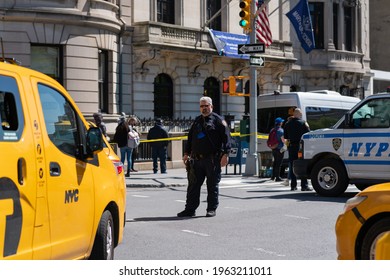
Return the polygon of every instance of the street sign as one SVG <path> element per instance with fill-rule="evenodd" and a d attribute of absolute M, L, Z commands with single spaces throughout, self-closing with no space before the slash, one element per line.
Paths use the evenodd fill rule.
<path fill-rule="evenodd" d="M 242 54 L 259 53 L 264 53 L 265 51 L 265 44 L 261 43 L 259 44 L 238 44 L 238 54 Z"/>
<path fill-rule="evenodd" d="M 265 59 L 264 57 L 250 56 L 250 65 L 262 67 L 264 67 Z"/>

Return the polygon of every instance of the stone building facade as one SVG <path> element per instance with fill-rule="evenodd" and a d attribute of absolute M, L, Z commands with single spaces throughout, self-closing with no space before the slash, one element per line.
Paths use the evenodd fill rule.
<path fill-rule="evenodd" d="M 232 75 L 249 76 L 249 60 L 226 56 L 218 50 L 210 30 L 222 31 L 228 34 L 243 34 L 242 28 L 238 25 L 239 17 L 239 0 L 202 0 L 196 1 L 168 0 L 6 0 L 0 2 L 0 36 L 2 40 L 2 51 L 6 57 L 14 57 L 24 65 L 41 71 L 55 78 L 67 88 L 86 117 L 92 118 L 92 113 L 101 110 L 109 130 L 113 131 L 120 112 L 134 114 L 141 118 L 162 117 L 168 119 L 181 119 L 193 117 L 199 113 L 198 100 L 203 94 L 213 98 L 216 111 L 222 115 L 231 115 L 238 119 L 249 112 L 249 97 L 234 97 L 222 94 L 222 79 Z M 262 55 L 266 65 L 257 69 L 256 83 L 259 95 L 276 90 L 287 91 L 291 89 L 306 91 L 322 89 L 335 90 L 347 95 L 363 97 L 371 93 L 369 22 L 369 0 L 309 0 L 316 40 L 316 48 L 308 54 L 302 49 L 292 26 L 285 14 L 297 4 L 298 0 L 271 0 L 268 6 L 273 42 Z M 245 78 L 245 90 L 249 91 L 249 80 Z"/>
<path fill-rule="evenodd" d="M 371 91 L 373 94 L 390 90 L 390 53 L 388 50 L 388 39 L 390 36 L 389 20 L 390 22 L 389 14 L 387 9 L 388 5 L 388 1 L 384 0 L 370 0 L 370 38 L 371 60 L 371 65 L 373 81 L 371 84 L 372 86 Z"/>

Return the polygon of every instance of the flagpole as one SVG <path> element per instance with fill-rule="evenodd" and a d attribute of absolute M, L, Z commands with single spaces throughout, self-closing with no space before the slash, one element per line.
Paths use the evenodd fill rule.
<path fill-rule="evenodd" d="M 205 30 L 207 26 L 208 29 L 208 26 L 216 17 L 220 15 L 223 10 L 229 5 L 232 0 L 229 0 L 225 5 L 216 12 L 210 19 L 206 20 L 202 27 L 201 26 L 201 30 Z"/>
<path fill-rule="evenodd" d="M 250 64 L 250 105 L 249 109 L 250 117 L 250 135 L 249 152 L 247 157 L 244 175 L 247 176 L 258 176 L 259 170 L 258 156 L 257 151 L 257 73 L 256 66 Z M 258 1 L 251 1 L 251 7 L 252 15 L 251 20 L 250 43 L 255 45 L 256 41 L 255 18 L 254 14 L 257 9 L 256 2 Z"/>

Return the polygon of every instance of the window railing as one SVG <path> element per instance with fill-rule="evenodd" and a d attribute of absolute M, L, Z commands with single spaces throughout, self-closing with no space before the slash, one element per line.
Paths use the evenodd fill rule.
<path fill-rule="evenodd" d="M 163 124 L 164 128 L 168 131 L 170 137 L 178 137 L 180 138 L 174 141 L 182 141 L 182 154 L 183 154 L 187 139 L 181 136 L 186 136 L 187 133 L 194 120 L 195 119 L 189 118 L 181 118 L 173 119 L 163 118 Z M 152 160 L 152 156 L 151 147 L 150 143 L 146 141 L 142 141 L 146 139 L 148 131 L 154 126 L 154 119 L 150 118 L 144 118 L 140 120 L 140 124 L 136 128 L 141 135 L 141 142 L 137 149 L 137 155 L 136 160 L 139 162 L 146 162 Z M 171 149 L 168 145 L 168 156 L 167 160 L 171 160 Z M 112 144 L 116 152 L 119 153 L 118 148 L 114 142 Z M 110 138 L 113 139 L 113 137 Z"/>
<path fill-rule="evenodd" d="M 160 22 L 140 22 L 134 24 L 135 30 L 133 39 L 134 43 L 140 44 L 145 43 L 149 44 L 151 43 L 156 44 L 173 45 L 176 47 L 188 47 L 201 49 L 209 51 L 214 51 L 214 45 L 208 33 L 208 32 L 197 29 L 183 27 L 178 25 L 168 24 Z"/>
<path fill-rule="evenodd" d="M 176 133 L 187 132 L 189 129 L 194 120 L 191 117 L 187 118 L 183 117 L 185 118 L 170 119 L 166 118 L 162 118 L 164 128 L 170 133 Z M 138 127 L 140 133 L 147 133 L 154 125 L 154 119 L 150 118 L 142 118 L 144 119 L 140 119 L 140 124 Z"/>

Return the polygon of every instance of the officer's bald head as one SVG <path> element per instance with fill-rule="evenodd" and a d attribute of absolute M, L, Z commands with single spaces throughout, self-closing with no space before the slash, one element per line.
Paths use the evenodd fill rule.
<path fill-rule="evenodd" d="M 296 118 L 302 118 L 302 112 L 300 108 L 295 108 L 294 111 L 293 116 Z"/>

